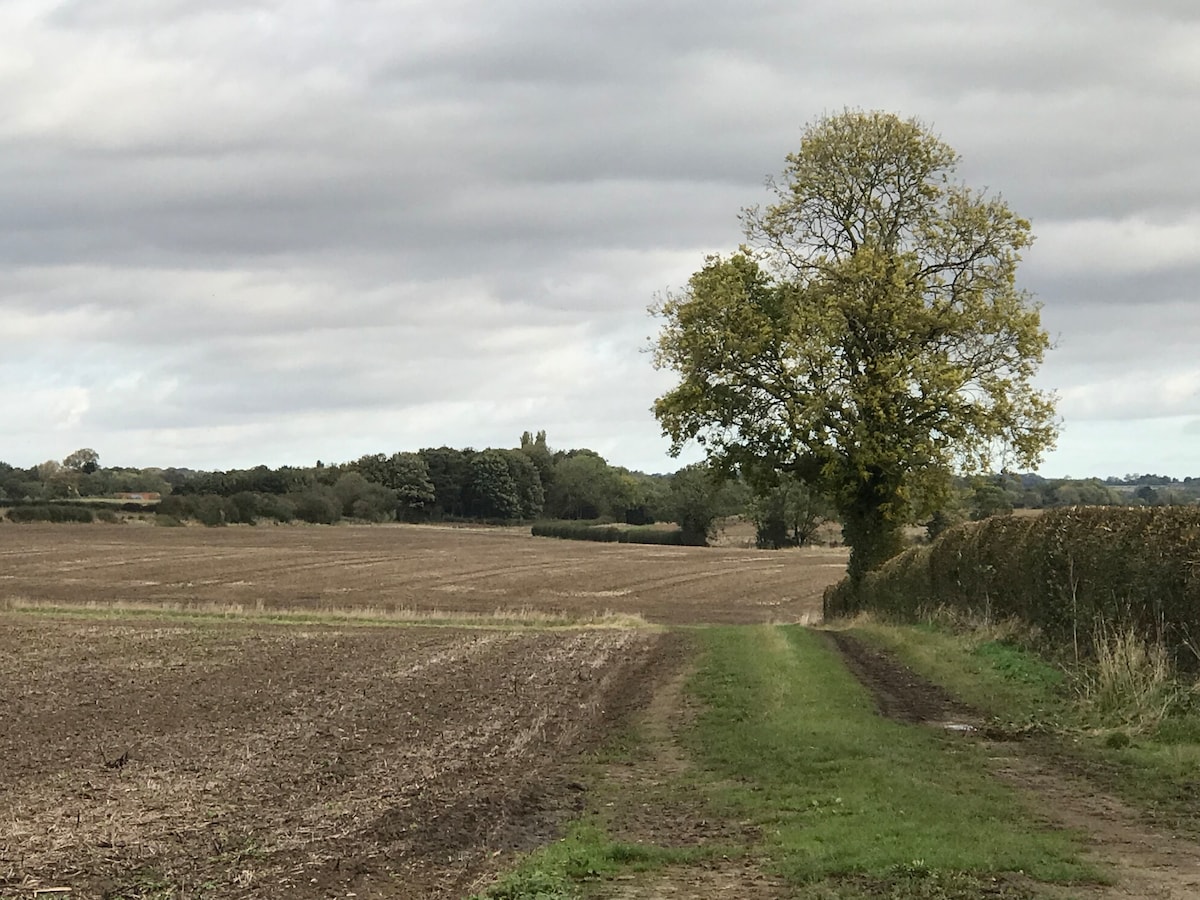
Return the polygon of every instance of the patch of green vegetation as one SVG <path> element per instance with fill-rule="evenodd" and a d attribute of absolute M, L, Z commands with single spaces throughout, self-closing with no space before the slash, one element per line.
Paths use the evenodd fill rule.
<path fill-rule="evenodd" d="M 635 724 L 628 724 L 608 734 L 603 743 L 588 753 L 588 758 L 592 763 L 601 764 L 630 763 L 646 759 L 649 754 L 645 735 L 640 727 Z"/>
<path fill-rule="evenodd" d="M 847 671 L 822 635 L 799 627 L 717 628 L 702 633 L 707 651 L 691 688 L 705 705 L 687 739 L 694 757 L 720 778 L 712 787 L 737 814 L 761 826 L 777 871 L 794 883 L 820 883 L 825 890 L 858 890 L 849 879 L 864 878 L 884 887 L 916 881 L 926 885 L 987 880 L 1002 873 L 1022 872 L 1042 882 L 1094 880 L 1097 872 L 1080 862 L 1077 844 L 1068 834 L 1035 826 L 1016 793 L 990 776 L 978 747 L 934 731 L 895 723 L 879 717 L 868 694 Z M 869 896 L 963 896 L 944 891 L 925 894 L 874 894 Z"/>
<path fill-rule="evenodd" d="M 963 702 L 983 712 L 1019 726 L 1055 727 L 1071 720 L 1072 687 L 1064 672 L 1011 636 L 995 637 L 992 631 L 974 632 L 939 628 L 930 623 L 914 626 L 897 626 L 869 623 L 856 626 L 853 633 L 873 644 L 895 653 L 916 672 L 941 685 Z"/>
<path fill-rule="evenodd" d="M 578 822 L 573 825 L 564 838 L 529 855 L 519 866 L 481 894 L 475 895 L 473 900 L 574 900 L 582 895 L 582 889 L 586 884 L 606 879 L 620 873 L 649 871 L 670 864 L 690 863 L 709 856 L 713 851 L 701 848 L 671 849 L 612 841 L 599 827 L 587 822 Z"/>
<path fill-rule="evenodd" d="M 1018 876 L 1014 878 L 972 875 L 968 873 L 933 871 L 927 869 L 920 859 L 911 864 L 898 867 L 893 874 L 883 877 L 862 877 L 831 879 L 819 884 L 806 887 L 805 896 L 814 900 L 979 900 L 982 896 L 994 900 L 1030 900 L 1046 896 L 1044 889 Z"/>
<path fill-rule="evenodd" d="M 133 874 L 123 886 L 104 892 L 103 900 L 175 900 L 179 895 L 178 887 L 156 871 L 144 870 Z"/>
<path fill-rule="evenodd" d="M 1169 821 L 1172 826 L 1200 834 L 1200 820 L 1194 774 L 1200 767 L 1200 697 L 1195 689 L 1147 677 L 1145 690 L 1111 689 L 1120 702 L 1098 693 L 1094 686 L 1104 673 L 1084 669 L 1069 675 L 1029 649 L 990 637 L 986 630 L 951 630 L 928 626 L 896 626 L 873 623 L 855 626 L 853 633 L 892 652 L 920 674 L 940 684 L 957 697 L 1004 724 L 1035 725 L 1045 732 L 1046 750 L 1071 761 L 1071 765 L 1135 806 L 1153 811 L 1159 821 Z M 1125 664 L 1111 666 L 1138 674 L 1129 652 Z M 1146 705 L 1161 707 L 1146 712 Z"/>

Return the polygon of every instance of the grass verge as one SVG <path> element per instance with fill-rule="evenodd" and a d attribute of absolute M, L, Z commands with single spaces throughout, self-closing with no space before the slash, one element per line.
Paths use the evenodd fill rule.
<path fill-rule="evenodd" d="M 1101 880 L 1094 868 L 1082 863 L 1074 836 L 1041 825 L 1016 792 L 990 776 L 980 748 L 969 740 L 880 718 L 868 696 L 821 633 L 795 626 L 700 628 L 694 633 L 702 656 L 688 688 L 698 702 L 696 713 L 674 738 L 683 744 L 692 763 L 683 770 L 654 777 L 652 792 L 639 779 L 604 780 L 589 793 L 593 810 L 561 840 L 531 855 L 478 898 L 489 900 L 565 900 L 603 894 L 603 883 L 627 874 L 697 863 L 720 868 L 723 857 L 765 865 L 795 887 L 798 896 L 839 900 L 881 900 L 891 898 L 1027 900 L 1063 896 L 1064 884 Z M 641 808 L 689 809 L 715 822 L 735 823 L 751 845 L 667 848 L 614 841 L 604 829 L 611 809 L 627 804 Z M 655 753 L 647 750 L 652 737 L 632 726 L 596 759 L 654 765 Z M 714 827 L 711 834 L 728 836 L 730 831 Z"/>
<path fill-rule="evenodd" d="M 819 887 L 827 897 L 880 896 L 979 897 L 984 885 L 1027 878 L 1043 882 L 1094 880 L 1098 873 L 1079 861 L 1079 849 L 1070 835 L 1038 826 L 1015 792 L 989 776 L 977 746 L 930 730 L 898 724 L 879 717 L 869 697 L 820 634 L 800 627 L 717 628 L 702 633 L 708 652 L 692 687 L 705 706 L 688 738 L 692 755 L 712 773 L 714 797 L 730 814 L 750 819 L 762 827 L 774 866 L 790 881 Z M 995 896 L 1031 896 L 1018 888 Z"/>
<path fill-rule="evenodd" d="M 919 674 L 944 686 L 950 693 L 994 719 L 1002 728 L 1027 729 L 1041 733 L 1045 752 L 1062 758 L 1107 789 L 1170 826 L 1200 835 L 1195 774 L 1200 768 L 1200 689 L 1166 681 L 1154 671 L 1162 666 L 1150 653 L 1142 667 L 1136 661 L 1143 648 L 1125 646 L 1129 641 L 1119 634 L 1105 651 L 1118 657 L 1101 668 L 1069 672 L 1050 663 L 1030 649 L 984 629 L 947 628 L 930 625 L 888 625 L 867 621 L 854 624 L 854 634 L 895 654 Z M 1113 686 L 1113 680 L 1129 682 Z"/>
<path fill-rule="evenodd" d="M 573 900 L 581 895 L 581 889 L 591 882 L 602 881 L 622 872 L 642 872 L 673 864 L 693 863 L 712 854 L 702 848 L 671 849 L 613 841 L 597 826 L 586 821 L 574 823 L 564 838 L 528 856 L 519 866 L 481 894 L 474 895 L 473 900 Z"/>

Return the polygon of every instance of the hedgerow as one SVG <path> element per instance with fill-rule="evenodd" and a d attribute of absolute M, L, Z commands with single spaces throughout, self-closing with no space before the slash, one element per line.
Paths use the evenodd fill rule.
<path fill-rule="evenodd" d="M 669 530 L 646 528 L 589 525 L 577 522 L 544 522 L 533 525 L 531 529 L 533 536 L 585 541 L 682 546 L 703 546 L 703 539 L 691 538 L 680 529 Z"/>
<path fill-rule="evenodd" d="M 1036 627 L 1050 640 L 1077 648 L 1081 654 L 1091 654 L 1099 625 L 1129 627 L 1148 641 L 1163 641 L 1178 662 L 1195 669 L 1200 663 L 1200 509 L 1193 507 L 1140 508 L 1083 507 L 1049 511 L 1035 518 L 999 516 L 950 528 L 930 546 L 912 548 L 865 576 L 856 592 L 846 580 L 826 590 L 825 615 L 832 617 L 867 610 L 910 621 L 940 606 L 982 619 L 1016 618 Z"/>
<path fill-rule="evenodd" d="M 94 522 L 94 516 L 92 510 L 77 506 L 50 504 L 44 505 L 34 505 L 16 506 L 8 511 L 7 516 L 12 522 L 50 522 L 59 523 L 66 522 L 89 523 Z"/>

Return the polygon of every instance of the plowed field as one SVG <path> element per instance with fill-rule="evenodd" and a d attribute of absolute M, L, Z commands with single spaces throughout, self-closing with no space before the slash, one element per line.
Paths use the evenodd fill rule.
<path fill-rule="evenodd" d="M 525 633 L 436 629 L 117 623 L 9 616 L 0 635 L 0 897 L 31 897 L 35 888 L 72 887 L 74 897 L 171 898 L 462 897 L 512 851 L 548 841 L 554 824 L 582 801 L 581 786 L 570 781 L 568 765 L 644 697 L 675 658 L 674 638 L 659 631 L 602 629 Z"/>
<path fill-rule="evenodd" d="M 770 554 L 755 551 L 599 545 L 536 539 L 517 532 L 398 527 L 171 529 L 128 526 L 19 526 L 0 525 L 0 896 L 170 900 L 229 898 L 455 898 L 465 896 L 511 862 L 514 851 L 543 844 L 586 803 L 587 787 L 577 781 L 583 753 L 607 739 L 682 664 L 684 637 L 655 628 L 491 629 L 271 621 L 243 616 L 183 618 L 151 610 L 371 612 L 385 616 L 406 611 L 585 618 L 609 610 L 665 623 L 794 620 L 816 613 L 823 586 L 841 575 L 844 558 L 838 551 Z M 45 608 L 87 604 L 118 608 L 115 614 L 73 616 Z"/>
<path fill-rule="evenodd" d="M 602 544 L 532 538 L 527 531 L 374 526 L 354 527 L 161 528 L 129 526 L 0 526 L 0 531 L 0 602 L 14 598 L 54 604 L 122 602 L 203 606 L 241 605 L 250 609 L 408 609 L 483 613 L 526 610 L 580 617 L 607 610 L 642 615 L 657 623 L 753 623 L 772 619 L 797 620 L 819 612 L 823 588 L 843 576 L 846 551 L 823 549 L 788 552 Z"/>

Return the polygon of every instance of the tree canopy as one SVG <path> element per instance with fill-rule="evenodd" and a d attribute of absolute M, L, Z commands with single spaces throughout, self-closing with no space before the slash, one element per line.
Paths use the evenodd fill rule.
<path fill-rule="evenodd" d="M 849 111 L 810 124 L 780 178 L 771 181 L 774 203 L 742 211 L 747 243 L 730 256 L 711 256 L 681 292 L 667 294 L 651 309 L 665 320 L 655 347 L 656 366 L 678 373 L 679 384 L 656 401 L 654 410 L 676 453 L 694 439 L 724 472 L 745 468 L 793 473 L 831 497 L 852 550 L 850 576 L 855 579 L 899 549 L 901 526 L 916 513 L 912 499 L 935 497 L 951 471 L 971 472 L 1009 463 L 1032 467 L 1057 436 L 1052 397 L 1033 388 L 1032 380 L 1049 344 L 1036 304 L 1014 282 L 1021 251 L 1032 242 L 1030 226 L 1001 200 L 952 180 L 959 156 L 918 122 L 884 113 Z"/>

